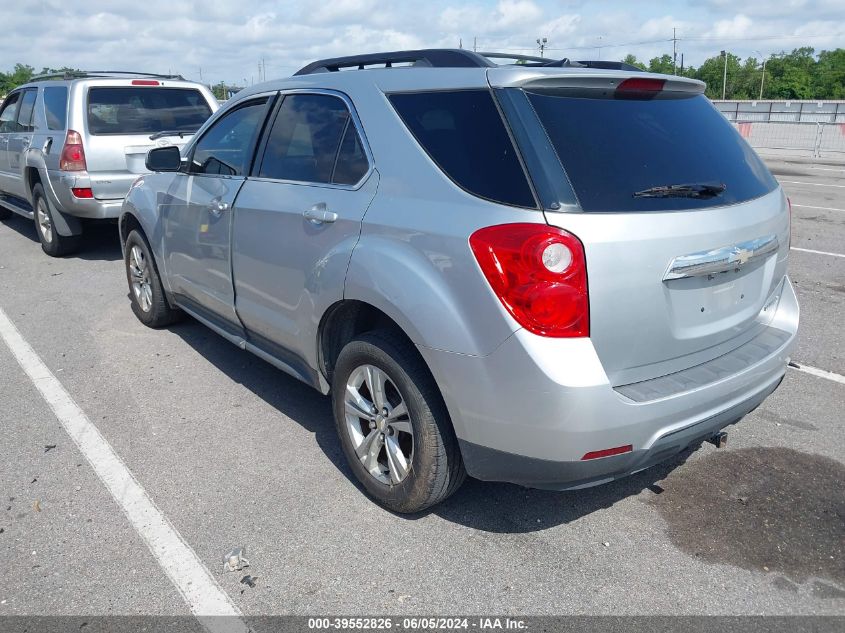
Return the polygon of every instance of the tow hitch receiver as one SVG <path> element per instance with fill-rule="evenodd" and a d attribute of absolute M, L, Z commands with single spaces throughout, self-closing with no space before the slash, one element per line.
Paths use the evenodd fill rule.
<path fill-rule="evenodd" d="M 709 442 L 718 448 L 724 448 L 727 444 L 727 440 L 728 434 L 725 432 L 720 432 L 715 434 L 708 439 Z"/>

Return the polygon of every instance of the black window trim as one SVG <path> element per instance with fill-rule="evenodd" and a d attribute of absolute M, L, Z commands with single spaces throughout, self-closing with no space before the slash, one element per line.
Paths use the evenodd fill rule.
<path fill-rule="evenodd" d="M 510 125 L 493 90 L 488 86 L 475 86 L 462 88 L 429 88 L 418 90 L 395 90 L 384 93 L 394 113 L 402 126 L 408 133 L 417 145 L 434 164 L 440 173 L 462 191 L 475 198 L 511 208 L 532 211 L 543 211 L 533 180 L 528 171 L 523 157 Z M 534 202 L 534 207 L 512 204 L 504 201 L 492 199 L 468 190 L 453 178 L 428 151 L 405 122 L 395 105 L 389 100 L 392 95 L 409 95 L 439 93 L 474 92 L 484 92 L 488 92 L 499 116 L 512 146 Z"/>
<path fill-rule="evenodd" d="M 375 165 L 371 150 L 356 110 L 352 101 L 345 93 L 335 90 L 316 88 L 294 89 L 282 90 L 275 106 L 264 127 L 261 140 L 256 151 L 256 157 L 249 175 L 249 179 L 261 182 L 268 182 L 354 191 L 360 189 L 369 180 L 370 176 L 375 169 Z M 350 120 L 354 125 L 368 164 L 368 169 L 356 183 L 352 185 L 334 183 L 314 182 L 263 177 L 258 175 L 272 128 L 278 113 L 286 97 L 299 94 L 310 95 L 324 95 L 338 98 L 343 101 L 350 115 L 347 125 L 344 129 L 344 135 Z M 343 134 L 335 155 L 335 167 L 343 138 Z"/>
<path fill-rule="evenodd" d="M 183 165 L 183 173 L 190 176 L 235 179 L 246 179 L 251 173 L 257 160 L 257 150 L 260 145 L 259 140 L 263 137 L 269 118 L 269 113 L 273 111 L 278 96 L 277 90 L 253 95 L 216 112 L 198 132 L 202 132 L 201 136 L 195 135 L 187 149 Z M 237 175 L 214 174 L 191 171 L 195 150 L 204 137 L 224 118 L 236 111 L 254 104 L 262 99 L 266 99 L 262 121 L 250 142 L 251 154 L 247 167 L 243 174 Z"/>
<path fill-rule="evenodd" d="M 93 136 L 138 136 L 143 134 L 118 132 L 100 133 L 90 131 L 88 119 L 89 117 L 90 97 L 91 90 L 104 89 L 110 89 L 135 88 L 143 90 L 148 88 L 129 85 L 105 85 L 95 84 L 86 87 L 83 120 L 86 134 Z M 208 107 L 210 114 L 206 120 L 216 114 L 208 100 L 207 96 L 199 87 L 195 88 L 188 86 L 180 86 L 159 86 L 154 88 L 161 90 L 193 90 L 199 94 Z M 197 131 L 202 128 L 201 124 Z"/>

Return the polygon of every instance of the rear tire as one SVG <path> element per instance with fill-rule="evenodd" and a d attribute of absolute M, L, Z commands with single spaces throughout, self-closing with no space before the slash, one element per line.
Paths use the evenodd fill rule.
<path fill-rule="evenodd" d="M 352 470 L 371 497 L 384 507 L 399 513 L 419 512 L 446 499 L 462 484 L 466 475 L 449 415 L 436 383 L 415 348 L 402 337 L 388 331 L 379 330 L 366 333 L 348 343 L 340 353 L 333 374 L 332 395 L 335 421 L 343 449 Z"/>
<path fill-rule="evenodd" d="M 179 320 L 183 314 L 177 309 L 171 308 L 167 301 L 155 262 L 145 237 L 138 230 L 132 230 L 126 238 L 124 260 L 130 296 L 132 311 L 141 322 L 152 328 L 160 328 L 171 324 Z"/>
<path fill-rule="evenodd" d="M 63 236 L 56 231 L 54 219 L 54 212 L 47 199 L 41 184 L 36 182 L 32 190 L 34 220 L 36 229 L 43 251 L 48 255 L 54 257 L 60 257 L 71 253 L 77 250 L 81 242 L 81 236 Z"/>

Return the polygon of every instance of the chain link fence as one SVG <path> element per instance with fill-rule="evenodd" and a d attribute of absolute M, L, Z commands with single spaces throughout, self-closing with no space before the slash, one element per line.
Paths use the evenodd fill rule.
<path fill-rule="evenodd" d="M 733 123 L 743 137 L 756 149 L 764 149 L 816 158 L 845 158 L 845 123 L 797 122 L 778 122 L 738 121 Z"/>

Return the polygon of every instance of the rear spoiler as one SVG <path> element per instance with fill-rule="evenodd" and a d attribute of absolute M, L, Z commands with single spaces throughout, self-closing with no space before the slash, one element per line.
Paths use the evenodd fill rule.
<path fill-rule="evenodd" d="M 660 91 L 699 94 L 704 93 L 705 83 L 697 80 L 676 76 L 623 70 L 588 68 L 520 68 L 516 66 L 492 68 L 488 72 L 488 81 L 493 88 L 516 87 L 527 89 L 543 89 L 566 88 L 617 90 L 626 81 L 648 84 L 660 85 Z"/>

